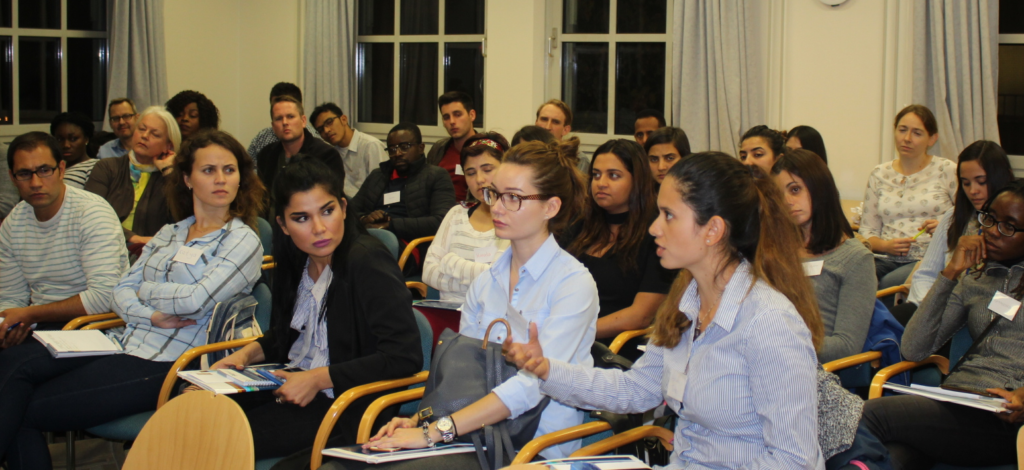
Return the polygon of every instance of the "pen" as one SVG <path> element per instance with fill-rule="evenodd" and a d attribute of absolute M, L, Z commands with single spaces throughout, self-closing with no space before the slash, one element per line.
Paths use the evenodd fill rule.
<path fill-rule="evenodd" d="M 9 332 L 15 328 L 21 326 L 22 322 L 17 322 L 15 323 L 9 327 L 8 326 L 7 332 Z"/>
<path fill-rule="evenodd" d="M 927 228 L 924 228 L 913 237 L 912 236 L 912 240 L 916 240 L 916 239 L 927 231 Z"/>

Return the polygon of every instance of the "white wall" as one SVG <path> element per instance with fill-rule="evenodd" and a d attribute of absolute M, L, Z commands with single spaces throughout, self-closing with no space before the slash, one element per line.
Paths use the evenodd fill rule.
<path fill-rule="evenodd" d="M 485 130 L 501 132 L 508 140 L 520 128 L 535 121 L 536 106 L 545 101 L 545 18 L 545 0 L 492 0 L 487 3 L 486 21 L 487 53 L 485 68 Z"/>

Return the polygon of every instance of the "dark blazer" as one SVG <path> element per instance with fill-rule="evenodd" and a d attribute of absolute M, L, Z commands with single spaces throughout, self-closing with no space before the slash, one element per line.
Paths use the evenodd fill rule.
<path fill-rule="evenodd" d="M 131 179 L 129 166 L 131 162 L 127 154 L 121 157 L 101 159 L 95 166 L 83 188 L 100 196 L 107 200 L 116 212 L 120 221 L 124 222 L 131 212 L 134 204 L 135 191 Z M 150 174 L 149 180 L 137 204 L 131 230 L 123 229 L 126 241 L 134 235 L 146 237 L 154 236 L 163 226 L 174 221 L 170 211 L 164 189 L 164 179 L 158 170 Z"/>
<path fill-rule="evenodd" d="M 273 220 L 273 209 L 274 205 L 273 184 L 276 174 L 280 169 L 284 168 L 288 161 L 286 157 L 283 143 L 279 140 L 261 149 L 257 156 L 257 173 L 267 190 L 268 203 L 267 208 L 262 216 L 268 220 Z M 345 171 L 340 155 L 333 147 L 310 133 L 308 129 L 303 129 L 304 140 L 299 152 L 308 157 L 315 158 L 326 164 L 330 168 L 344 181 Z"/>
<path fill-rule="evenodd" d="M 401 239 L 408 241 L 423 237 L 435 235 L 442 221 L 449 210 L 456 205 L 454 186 L 447 171 L 435 165 L 428 165 L 424 157 L 410 166 L 409 178 L 401 192 L 401 199 L 406 205 L 408 217 L 391 219 L 388 229 Z M 379 168 L 372 171 L 352 201 L 350 207 L 358 217 L 367 215 L 383 203 L 383 195 L 393 171 L 392 161 L 381 162 Z"/>

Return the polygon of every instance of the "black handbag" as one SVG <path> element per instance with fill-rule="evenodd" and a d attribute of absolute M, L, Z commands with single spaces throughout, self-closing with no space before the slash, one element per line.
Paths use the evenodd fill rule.
<path fill-rule="evenodd" d="M 512 331 L 508 322 L 503 319 L 496 319 L 488 326 L 483 340 L 471 338 L 446 329 L 440 336 L 434 352 L 418 416 L 421 422 L 429 422 L 451 414 L 483 398 L 495 388 L 518 373 L 517 367 L 505 360 L 501 344 L 487 341 L 492 327 L 497 323 L 503 323 L 510 336 Z M 482 469 L 496 470 L 511 463 L 516 451 L 535 437 L 543 411 L 551 399 L 545 396 L 537 406 L 514 419 L 510 419 L 475 430 L 458 429 L 458 441 L 474 443 Z"/>

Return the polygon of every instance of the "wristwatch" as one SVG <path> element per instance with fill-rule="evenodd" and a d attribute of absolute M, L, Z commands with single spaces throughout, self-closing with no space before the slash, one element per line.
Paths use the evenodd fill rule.
<path fill-rule="evenodd" d="M 436 426 L 442 437 L 444 443 L 448 444 L 454 441 L 456 435 L 454 422 L 450 416 L 446 416 L 438 419 L 436 422 Z"/>

